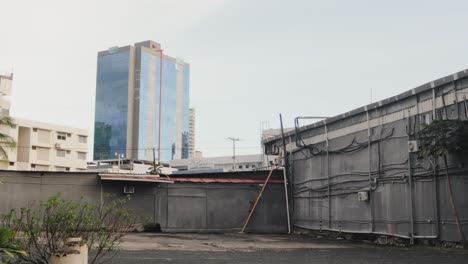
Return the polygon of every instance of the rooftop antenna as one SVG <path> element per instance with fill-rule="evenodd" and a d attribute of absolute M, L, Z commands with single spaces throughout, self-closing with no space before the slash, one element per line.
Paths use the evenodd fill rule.
<path fill-rule="evenodd" d="M 10 65 L 10 75 L 12 78 L 14 73 L 14 69 L 13 65 Z"/>

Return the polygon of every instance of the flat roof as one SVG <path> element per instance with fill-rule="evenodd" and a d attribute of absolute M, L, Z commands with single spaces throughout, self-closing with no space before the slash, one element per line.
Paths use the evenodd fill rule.
<path fill-rule="evenodd" d="M 159 183 L 173 183 L 180 182 L 203 183 L 248 183 L 261 184 L 265 183 L 266 178 L 270 171 L 246 171 L 244 172 L 215 172 L 209 173 L 205 172 L 197 174 L 179 175 L 174 177 L 166 175 L 157 176 L 159 175 L 138 174 L 108 173 L 98 173 L 101 180 L 118 181 L 152 182 Z M 283 183 L 283 180 L 281 170 L 274 170 L 269 182 L 270 183 Z"/>
<path fill-rule="evenodd" d="M 147 182 L 168 183 L 173 183 L 175 182 L 171 180 L 166 177 L 152 176 L 141 175 L 127 174 L 107 174 L 99 173 L 99 176 L 101 180 L 117 181 L 128 181 Z"/>

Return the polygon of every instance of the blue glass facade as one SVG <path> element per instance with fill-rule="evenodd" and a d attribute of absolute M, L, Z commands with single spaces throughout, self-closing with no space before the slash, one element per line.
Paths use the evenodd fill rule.
<path fill-rule="evenodd" d="M 188 67 L 182 65 L 178 65 L 174 60 L 163 58 L 162 63 L 162 91 L 161 122 L 159 122 L 159 116 L 161 60 L 159 54 L 155 54 L 142 50 L 141 55 L 139 93 L 140 91 L 138 117 L 139 121 L 138 130 L 138 155 L 137 159 L 144 160 L 150 160 L 152 157 L 152 148 L 158 148 L 159 142 L 159 136 L 161 136 L 161 161 L 169 161 L 175 158 L 188 158 L 188 138 L 189 96 L 188 92 L 189 86 L 189 74 Z M 178 130 L 182 130 L 180 139 L 178 140 Z M 182 71 L 182 76 L 177 72 Z M 180 111 L 183 115 L 177 115 Z"/>
<path fill-rule="evenodd" d="M 115 158 L 114 153 L 128 153 L 128 158 L 143 160 L 153 160 L 153 147 L 158 160 L 159 139 L 161 143 L 160 158 L 161 162 L 168 162 L 173 159 L 188 158 L 189 104 L 189 65 L 164 55 L 162 61 L 162 78 L 161 77 L 161 55 L 159 49 L 159 44 L 151 42 L 142 42 L 135 45 L 135 56 L 130 55 L 130 52 L 104 52 L 103 56 L 98 56 L 98 66 L 96 99 L 94 160 Z M 127 138 L 127 126 L 133 134 L 133 138 Z M 135 95 L 130 101 L 132 105 L 128 105 L 129 88 L 131 94 Z M 161 120 L 159 119 L 160 107 L 160 94 L 162 90 Z M 128 112 L 132 111 L 131 120 L 127 120 Z M 128 78 L 134 74 L 134 81 Z M 159 84 L 162 79 L 162 89 Z M 135 69 L 134 73 L 128 70 Z"/>
<path fill-rule="evenodd" d="M 189 143 L 189 118 L 190 114 L 189 105 L 189 87 L 190 71 L 188 66 L 184 66 L 183 79 L 183 109 L 182 132 L 182 151 L 181 158 L 183 159 L 187 159 L 189 154 L 188 141 Z"/>
<path fill-rule="evenodd" d="M 176 112 L 177 108 L 176 103 L 176 93 L 177 77 L 176 66 L 174 62 L 164 59 L 162 67 L 163 77 L 162 81 L 163 85 L 162 90 L 162 100 L 161 123 L 161 161 L 169 161 L 174 158 L 177 145 L 176 142 Z"/>
<path fill-rule="evenodd" d="M 97 66 L 97 79 L 96 100 L 95 119 L 94 142 L 94 160 L 107 159 L 114 158 L 114 152 L 125 153 L 127 146 L 127 128 L 128 122 L 127 118 L 128 108 L 128 89 L 129 73 L 130 51 L 125 51 L 98 57 Z"/>

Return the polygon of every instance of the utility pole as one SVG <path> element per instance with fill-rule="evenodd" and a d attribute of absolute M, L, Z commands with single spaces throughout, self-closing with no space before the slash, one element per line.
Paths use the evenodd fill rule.
<path fill-rule="evenodd" d="M 235 142 L 241 140 L 238 138 L 230 137 L 227 139 L 232 140 L 233 144 L 233 171 L 237 171 L 236 167 L 235 156 Z"/>
<path fill-rule="evenodd" d="M 120 173 L 120 170 L 121 156 L 123 159 L 124 155 L 123 153 L 122 153 L 115 152 L 115 154 L 118 158 L 118 173 Z"/>
<path fill-rule="evenodd" d="M 152 151 L 153 149 L 153 174 L 156 174 L 156 165 L 155 152 L 155 148 L 153 147 Z"/>

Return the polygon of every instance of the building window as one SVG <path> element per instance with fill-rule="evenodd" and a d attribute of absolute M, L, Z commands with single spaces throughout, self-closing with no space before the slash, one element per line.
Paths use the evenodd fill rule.
<path fill-rule="evenodd" d="M 9 162 L 9 166 L 14 166 L 15 164 L 15 162 Z"/>
<path fill-rule="evenodd" d="M 241 169 L 244 167 L 241 165 L 239 165 L 238 168 Z"/>
<path fill-rule="evenodd" d="M 37 166 L 35 164 L 31 164 L 31 168 L 35 168 Z"/>
<path fill-rule="evenodd" d="M 66 140 L 66 138 L 67 134 L 62 132 L 57 132 L 57 139 L 60 140 Z"/>
<path fill-rule="evenodd" d="M 68 167 L 64 170 L 69 171 L 70 171 L 70 168 Z"/>
<path fill-rule="evenodd" d="M 88 153 L 84 152 L 78 152 L 78 159 L 82 160 L 86 160 L 86 154 Z"/>
<path fill-rule="evenodd" d="M 36 146 L 32 146 L 32 150 L 36 150 Z"/>
<path fill-rule="evenodd" d="M 56 153 L 57 157 L 65 157 L 66 155 L 66 151 L 64 150 L 57 150 Z"/>
<path fill-rule="evenodd" d="M 87 143 L 87 136 L 80 135 L 78 136 L 79 142 L 80 143 Z"/>
<path fill-rule="evenodd" d="M 248 163 L 246 166 L 245 164 L 245 168 L 248 169 L 250 167 Z"/>
<path fill-rule="evenodd" d="M 72 152 L 70 150 L 66 150 L 66 153 L 69 154 Z"/>
<path fill-rule="evenodd" d="M 37 128 L 33 128 L 33 132 L 37 132 L 39 130 Z"/>

